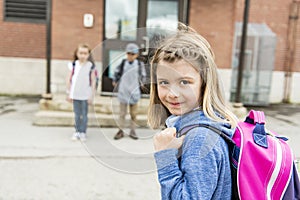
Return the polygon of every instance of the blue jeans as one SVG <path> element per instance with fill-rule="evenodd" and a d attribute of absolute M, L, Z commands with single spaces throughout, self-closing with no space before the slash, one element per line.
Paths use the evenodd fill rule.
<path fill-rule="evenodd" d="M 87 116 L 88 112 L 88 101 L 86 100 L 73 100 L 73 106 L 75 117 L 75 126 L 76 132 L 82 133 L 86 133 L 88 118 Z"/>

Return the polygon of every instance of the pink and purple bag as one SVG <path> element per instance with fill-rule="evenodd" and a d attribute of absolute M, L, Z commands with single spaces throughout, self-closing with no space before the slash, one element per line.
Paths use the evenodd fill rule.
<path fill-rule="evenodd" d="M 263 112 L 251 110 L 244 122 L 239 122 L 234 133 L 232 139 L 215 127 L 202 124 L 197 124 L 185 127 L 178 132 L 185 134 L 190 130 L 197 127 L 205 127 L 212 130 L 217 133 L 225 139 L 229 147 L 231 163 L 232 185 L 232 199 L 237 200 L 239 199 L 244 200 L 293 200 L 300 199 L 300 187 L 298 175 L 294 162 L 294 157 L 292 151 L 286 142 L 288 140 L 271 131 L 265 129 L 265 117 Z"/>

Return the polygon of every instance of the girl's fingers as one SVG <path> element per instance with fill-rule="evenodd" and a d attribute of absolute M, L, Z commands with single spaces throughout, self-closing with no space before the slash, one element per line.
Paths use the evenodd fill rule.
<path fill-rule="evenodd" d="M 174 135 L 174 133 L 176 137 L 176 128 L 172 127 L 164 129 L 162 132 L 159 133 L 163 134 L 167 134 Z"/>
<path fill-rule="evenodd" d="M 181 138 L 176 138 L 176 129 L 174 128 L 168 128 L 154 135 L 153 139 L 155 150 L 158 151 L 166 149 L 175 148 L 180 148 L 182 145 L 184 138 L 184 136 L 180 137 Z"/>

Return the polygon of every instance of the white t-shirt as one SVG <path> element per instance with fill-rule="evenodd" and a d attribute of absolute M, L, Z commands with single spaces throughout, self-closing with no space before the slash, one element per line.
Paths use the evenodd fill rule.
<path fill-rule="evenodd" d="M 90 71 L 92 67 L 93 66 L 91 62 L 89 61 L 85 63 L 81 66 L 78 60 L 76 60 L 75 63 L 75 68 L 74 73 L 71 80 L 71 85 L 69 97 L 72 99 L 79 100 L 87 100 L 91 97 L 92 93 L 92 89 L 90 85 Z M 69 70 L 72 71 L 73 69 L 73 64 L 71 61 L 68 65 Z"/>

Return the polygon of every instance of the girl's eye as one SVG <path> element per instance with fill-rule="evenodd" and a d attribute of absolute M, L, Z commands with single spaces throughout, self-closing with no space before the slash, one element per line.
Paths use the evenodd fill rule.
<path fill-rule="evenodd" d="M 182 85 L 186 85 L 190 83 L 190 81 L 185 80 L 181 80 L 180 83 Z"/>
<path fill-rule="evenodd" d="M 167 85 L 169 83 L 166 81 L 159 81 L 159 85 Z"/>

